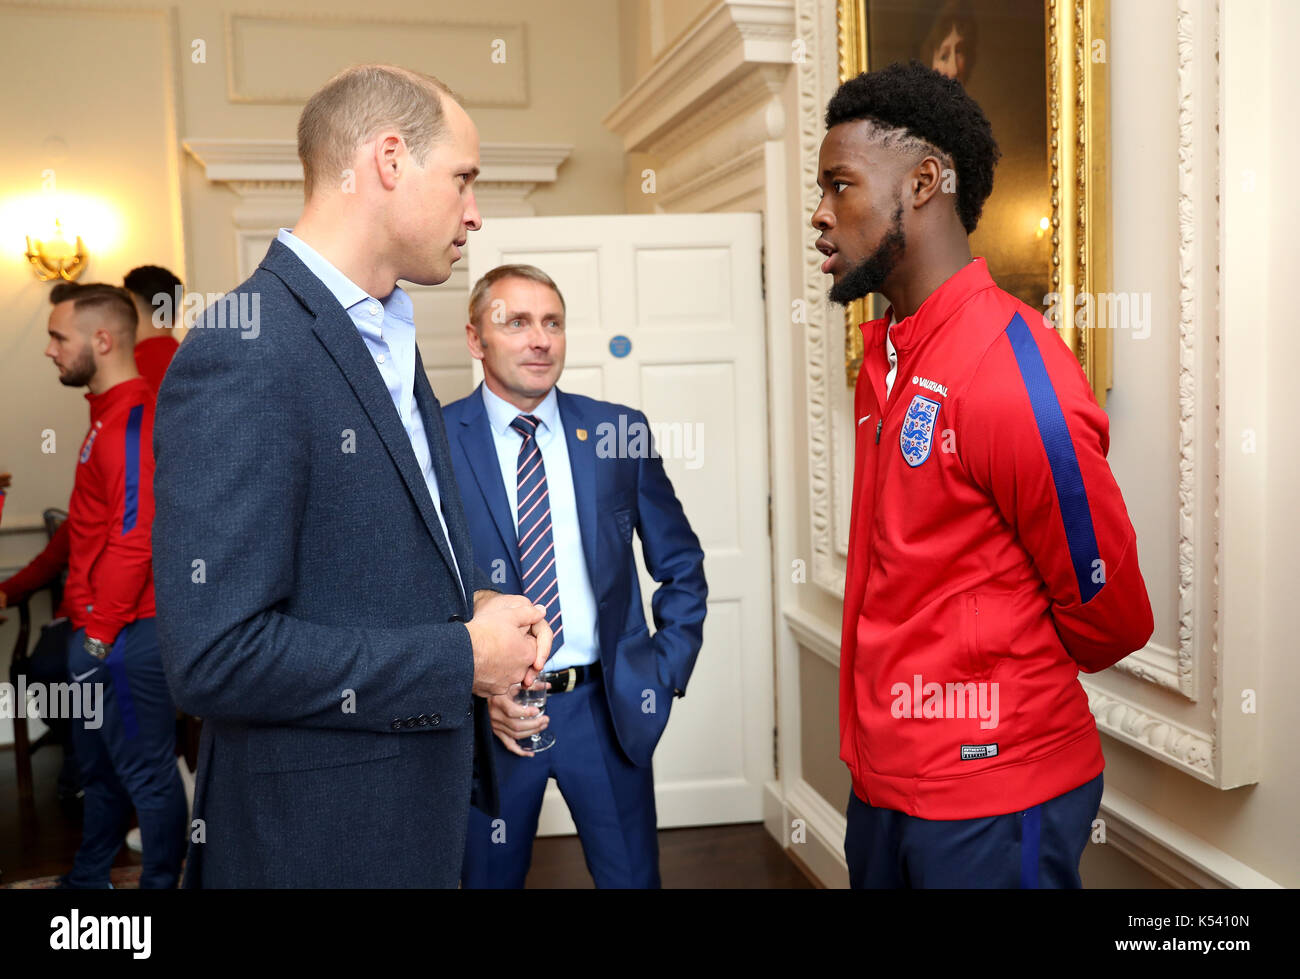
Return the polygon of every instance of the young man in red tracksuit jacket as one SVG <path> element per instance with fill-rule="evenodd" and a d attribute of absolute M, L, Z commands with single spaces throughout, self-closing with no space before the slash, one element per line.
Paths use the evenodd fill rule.
<path fill-rule="evenodd" d="M 178 346 L 171 333 L 174 323 L 167 316 L 167 326 L 160 330 L 152 322 L 152 296 L 162 293 L 175 297 L 181 281 L 167 269 L 155 266 L 141 266 L 129 272 L 123 282 L 137 310 L 137 338 L 132 352 L 137 371 L 155 393 Z M 66 522 L 60 525 L 43 550 L 22 569 L 0 583 L 0 610 L 25 599 L 58 578 L 68 566 L 69 548 L 69 528 Z M 59 777 L 60 799 L 74 797 L 81 789 L 74 744 L 68 738 L 64 739 L 65 763 Z M 107 284 L 60 282 L 53 287 L 49 298 L 54 306 L 76 295 L 88 295 L 96 291 L 112 291 L 115 287 Z M 68 682 L 68 676 L 62 652 L 57 663 L 42 663 L 39 644 L 30 678 L 50 682 Z M 65 606 L 54 612 L 56 620 L 69 616 Z"/>
<path fill-rule="evenodd" d="M 880 291 L 891 304 L 885 317 L 863 325 L 864 358 L 855 393 L 856 455 L 841 659 L 840 751 L 852 774 L 845 849 L 853 887 L 1079 887 L 1078 865 L 1101 798 L 1103 761 L 1099 735 L 1077 675 L 1110 666 L 1148 641 L 1154 627 L 1131 522 L 1106 460 L 1108 425 L 1075 358 L 1041 314 L 995 286 L 982 259 L 972 259 L 967 239 L 991 190 L 998 149 L 984 114 L 959 84 L 913 61 L 844 82 L 828 106 L 817 181 L 824 195 L 812 219 L 838 304 Z"/>
<path fill-rule="evenodd" d="M 170 333 L 173 326 L 154 328 L 149 297 L 157 293 L 173 296 L 180 282 L 169 270 L 155 266 L 141 266 L 129 272 L 124 281 L 137 312 L 137 332 L 132 354 L 138 373 L 156 393 L 178 344 Z M 21 600 L 53 581 L 67 567 L 69 547 L 66 522 L 57 530 L 41 553 L 22 569 L 0 584 L 0 608 Z M 76 295 L 87 295 L 97 291 L 111 291 L 116 287 L 101 283 L 58 283 L 51 291 L 51 304 L 57 305 Z"/>
<path fill-rule="evenodd" d="M 109 288 L 77 291 L 51 310 L 47 355 L 54 361 L 64 385 L 89 387 L 91 427 L 80 449 L 68 517 L 69 571 L 64 604 L 74 630 L 69 644 L 68 669 L 74 683 L 100 686 L 101 696 L 81 699 L 102 704 L 100 717 L 74 720 L 73 730 L 85 791 L 83 837 L 71 871 L 60 880 L 61 887 L 108 887 L 110 867 L 125 838 L 132 806 L 139 817 L 143 848 L 140 887 L 175 887 L 186 842 L 186 800 L 174 757 L 175 711 L 166 682 L 156 638 L 151 553 L 154 391 L 138 374 L 132 357 L 136 320 L 135 308 L 124 290 Z"/>

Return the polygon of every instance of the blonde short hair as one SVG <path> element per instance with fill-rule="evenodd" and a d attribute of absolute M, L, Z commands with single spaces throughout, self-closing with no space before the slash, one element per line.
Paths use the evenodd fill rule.
<path fill-rule="evenodd" d="M 424 167 L 430 148 L 446 134 L 442 97 L 456 99 L 448 87 L 432 76 L 391 65 L 370 64 L 351 67 L 338 73 L 308 99 L 298 122 L 298 154 L 303 167 L 305 198 L 310 199 L 315 187 L 323 180 L 343 180 L 343 171 L 350 166 L 356 150 L 384 126 L 396 127 L 416 163 Z"/>
<path fill-rule="evenodd" d="M 479 279 L 472 289 L 468 305 L 469 320 L 476 328 L 480 328 L 480 321 L 486 311 L 492 285 L 499 281 L 509 278 L 522 278 L 545 285 L 552 289 L 560 300 L 562 311 L 567 313 L 567 308 L 561 291 L 552 278 L 535 266 L 524 264 L 507 264 L 493 268 Z"/>

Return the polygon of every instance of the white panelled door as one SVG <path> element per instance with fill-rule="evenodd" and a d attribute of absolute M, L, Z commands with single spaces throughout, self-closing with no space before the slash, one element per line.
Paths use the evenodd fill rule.
<path fill-rule="evenodd" d="M 671 827 L 761 820 L 761 785 L 772 776 L 774 708 L 769 528 L 765 318 L 760 271 L 761 218 L 756 214 L 508 217 L 487 221 L 470 241 L 470 283 L 498 264 L 525 263 L 540 267 L 558 283 L 567 304 L 567 356 L 559 388 L 644 410 L 670 479 L 705 552 L 709 594 L 703 646 L 685 698 L 676 700 L 654 762 L 659 826 Z M 553 835 L 576 831 L 554 783 L 549 785 L 538 834 Z M 646 573 L 637 549 L 647 621 L 655 582 Z"/>

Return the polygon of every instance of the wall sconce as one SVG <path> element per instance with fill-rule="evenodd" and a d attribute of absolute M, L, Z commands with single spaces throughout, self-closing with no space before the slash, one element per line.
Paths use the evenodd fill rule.
<path fill-rule="evenodd" d="M 64 235 L 59 220 L 54 220 L 54 234 L 51 238 L 33 240 L 30 236 L 26 236 L 27 245 L 25 255 L 40 281 L 47 281 L 58 278 L 67 281 L 75 280 L 84 269 L 88 261 L 88 253 L 80 235 L 76 236 L 75 245 L 69 243 Z"/>

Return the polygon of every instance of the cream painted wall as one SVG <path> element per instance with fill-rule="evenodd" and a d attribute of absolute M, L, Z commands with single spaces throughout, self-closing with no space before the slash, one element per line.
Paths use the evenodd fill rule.
<path fill-rule="evenodd" d="M 374 24 L 397 21 L 523 24 L 527 75 L 527 105 L 503 107 L 468 105 L 483 142 L 572 143 L 574 150 L 554 187 L 538 189 L 530 199 L 539 214 L 615 213 L 622 210 L 622 155 L 617 142 L 599 123 L 622 89 L 620 4 L 602 0 L 537 3 L 526 0 L 481 0 L 470 9 L 445 1 L 399 0 L 375 14 L 353 0 L 278 0 L 275 11 L 312 18 L 358 18 Z M 228 0 L 186 0 L 180 5 L 179 32 L 187 52 L 194 38 L 208 40 L 206 65 L 183 65 L 184 137 L 293 138 L 301 104 L 236 104 L 227 99 L 225 14 L 248 9 Z M 185 158 L 186 208 L 197 288 L 207 292 L 229 287 L 235 271 L 233 244 L 225 235 L 236 200 L 229 191 L 211 186 L 193 159 Z M 442 73 L 437 63 L 408 65 L 435 74 L 457 92 L 465 87 L 467 80 Z M 490 49 L 484 48 L 482 71 L 494 71 Z M 291 61 L 284 68 L 286 83 L 297 80 Z M 204 229 L 221 229 L 221 235 L 202 233 Z"/>
<path fill-rule="evenodd" d="M 76 11 L 75 28 L 66 7 L 0 4 L 0 62 L 17 82 L 5 104 L 0 142 L 0 304 L 7 311 L 0 332 L 0 467 L 14 475 L 0 527 L 0 575 L 22 564 L 45 543 L 39 517 L 44 507 L 67 507 L 77 455 L 89 421 L 83 391 L 60 386 L 54 366 L 45 357 L 49 285 L 38 282 L 23 255 L 26 234 L 40 234 L 35 215 L 45 212 L 51 193 L 76 201 L 67 230 L 81 229 L 91 256 L 83 279 L 117 281 L 133 266 L 149 262 L 184 268 L 177 177 L 175 105 L 171 57 L 174 22 L 167 10 Z M 5 676 L 18 622 L 13 615 L 0 628 L 0 670 Z M 43 597 L 34 606 L 38 624 L 51 614 Z M 0 744 L 9 742 L 12 721 L 0 718 Z"/>
<path fill-rule="evenodd" d="M 81 281 L 118 281 L 130 267 L 148 262 L 183 268 L 171 56 L 174 22 L 166 9 L 101 12 L 80 10 L 71 19 L 67 7 L 0 4 L 0 61 L 15 83 L 6 99 L 0 137 L 0 303 L 7 312 L 0 332 L 0 469 L 14 474 L 0 529 L 0 569 L 22 562 L 38 537 L 15 532 L 38 525 L 43 508 L 67 505 L 76 457 L 88 423 L 84 391 L 60 387 L 55 368 L 45 356 L 49 285 L 39 282 L 23 256 L 26 234 L 41 234 L 26 216 L 28 205 L 44 212 L 50 199 L 47 182 L 53 180 L 53 195 L 71 198 L 69 234 L 82 227 L 91 258 Z M 55 452 L 42 452 L 47 430 L 53 433 Z"/>
<path fill-rule="evenodd" d="M 237 284 L 231 215 L 237 200 L 227 187 L 210 183 L 199 163 L 178 148 L 184 138 L 293 138 L 301 104 L 240 104 L 229 99 L 227 14 L 250 9 L 234 2 L 183 0 L 173 5 L 0 5 L 0 41 L 7 69 L 21 79 L 60 78 L 61 66 L 79 65 L 76 96 L 59 99 L 57 112 L 41 97 L 8 100 L 0 190 L 5 197 L 39 192 L 42 169 L 56 159 L 60 190 L 96 193 L 113 206 L 121 231 L 114 245 L 92 240 L 93 258 L 85 279 L 117 279 L 134 264 L 159 263 L 186 274 L 187 286 L 203 292 L 225 291 Z M 484 142 L 548 142 L 575 146 L 555 185 L 537 190 L 530 199 L 539 214 L 606 213 L 622 211 L 623 157 L 616 138 L 599 123 L 622 89 L 620 5 L 606 0 L 571 0 L 543 5 L 525 0 L 480 0 L 470 12 L 460 5 L 409 0 L 386 5 L 381 15 L 350 0 L 283 0 L 259 11 L 328 22 L 330 18 L 523 24 L 524 51 L 506 53 L 527 63 L 527 105 L 470 108 Z M 59 463 L 67 455 L 42 455 L 33 433 L 53 426 L 74 451 L 84 429 L 84 405 L 78 393 L 58 389 L 50 365 L 41 362 L 48 289 L 32 276 L 21 256 L 24 228 L 4 227 L 8 256 L 0 265 L 8 324 L 0 340 L 0 388 L 7 404 L 41 405 L 40 411 L 0 418 L 0 464 L 18 477 L 6 505 L 6 528 L 32 523 L 42 507 L 67 501 L 72 466 Z M 291 53 L 278 73 L 261 65 L 260 77 L 313 88 L 321 79 L 300 79 Z M 23 559 L 0 537 L 0 570 Z M 443 79 L 457 90 L 466 80 L 448 76 Z M 485 47 L 482 71 L 495 70 Z M 194 62 L 198 42 L 204 46 L 204 61 Z M 438 73 L 436 63 L 411 66 Z"/>

